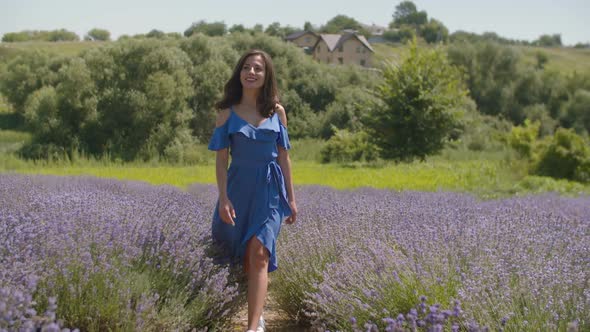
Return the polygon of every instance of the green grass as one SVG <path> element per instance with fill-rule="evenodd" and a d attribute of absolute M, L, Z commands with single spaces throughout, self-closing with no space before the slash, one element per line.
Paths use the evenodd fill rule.
<path fill-rule="evenodd" d="M 374 167 L 366 166 L 350 166 L 334 164 L 322 164 L 311 161 L 293 161 L 293 177 L 296 185 L 323 185 L 341 189 L 352 189 L 362 187 L 369 187 L 398 190 L 425 191 L 446 191 L 469 192 L 484 198 L 491 198 L 519 194 L 554 191 L 566 194 L 590 193 L 590 186 L 564 180 L 556 180 L 548 178 L 527 176 L 515 170 L 515 166 L 502 161 L 490 161 L 478 160 L 456 161 L 433 160 L 422 163 L 418 162 L 407 164 L 389 164 Z M 173 185 L 184 189 L 195 183 L 215 184 L 215 165 L 178 166 L 129 164 L 103 163 L 99 161 L 89 162 L 85 165 L 72 165 L 66 162 L 58 163 L 42 163 L 24 162 L 17 159 L 0 158 L 0 172 L 15 172 L 19 173 L 70 176 L 92 176 L 125 180 L 141 181 L 157 185 Z"/>
<path fill-rule="evenodd" d="M 407 47 L 403 45 L 396 45 L 377 43 L 379 44 L 373 44 L 372 46 L 375 51 L 374 56 L 374 61 L 375 65 L 385 62 L 399 63 L 407 52 Z"/>
<path fill-rule="evenodd" d="M 10 153 L 17 151 L 20 147 L 31 139 L 31 134 L 26 132 L 11 130 L 0 130 L 0 155 Z"/>
<path fill-rule="evenodd" d="M 87 49 L 104 45 L 111 42 L 91 42 L 87 41 L 69 42 L 42 42 L 39 41 L 35 42 L 28 42 L 0 43 L 0 61 L 9 60 L 27 51 L 38 50 L 49 51 L 49 52 L 67 56 L 74 56 Z"/>
<path fill-rule="evenodd" d="M 590 70 L 590 49 L 560 48 L 536 47 L 531 47 L 521 46 L 517 48 L 522 51 L 525 56 L 525 59 L 531 63 L 536 64 L 536 54 L 540 52 L 546 54 L 548 58 L 548 61 L 544 67 L 549 70 L 554 70 L 565 73 L 580 72 L 585 72 Z"/>
<path fill-rule="evenodd" d="M 547 55 L 548 61 L 545 67 L 549 70 L 554 70 L 568 74 L 575 71 L 580 72 L 585 72 L 590 70 L 590 49 L 560 48 L 539 47 L 527 46 L 513 46 L 523 54 L 525 61 L 532 64 L 536 64 L 536 54 L 541 52 Z M 372 44 L 375 51 L 374 58 L 374 63 L 377 64 L 387 61 L 398 63 L 407 51 L 407 46 L 400 44 Z M 433 47 L 423 43 L 423 47 Z"/>

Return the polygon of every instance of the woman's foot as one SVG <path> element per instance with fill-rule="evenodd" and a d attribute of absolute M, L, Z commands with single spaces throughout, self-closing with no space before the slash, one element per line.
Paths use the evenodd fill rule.
<path fill-rule="evenodd" d="M 257 330 L 254 332 L 265 332 L 265 321 L 262 315 L 261 315 L 259 319 Z"/>

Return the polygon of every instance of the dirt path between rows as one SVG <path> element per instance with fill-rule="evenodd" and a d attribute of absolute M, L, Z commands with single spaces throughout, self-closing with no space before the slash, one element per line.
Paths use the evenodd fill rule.
<path fill-rule="evenodd" d="M 307 328 L 296 325 L 294 322 L 290 321 L 287 315 L 279 308 L 277 303 L 273 300 L 271 292 L 269 293 L 263 315 L 266 322 L 266 332 L 307 332 L 311 331 Z M 248 319 L 247 318 L 247 304 L 244 304 L 242 309 L 234 319 L 232 332 L 246 332 Z"/>

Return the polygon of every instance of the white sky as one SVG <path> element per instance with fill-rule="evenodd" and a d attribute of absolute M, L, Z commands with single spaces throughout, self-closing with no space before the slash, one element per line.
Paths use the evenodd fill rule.
<path fill-rule="evenodd" d="M 249 28 L 260 22 L 265 26 L 274 22 L 301 28 L 307 20 L 318 27 L 339 14 L 346 15 L 366 24 L 388 25 L 399 1 L 371 0 L 358 1 L 310 0 L 289 1 L 279 0 L 240 1 L 236 0 L 169 0 L 165 1 L 145 0 L 0 0 L 0 34 L 25 30 L 51 30 L 63 28 L 77 33 L 81 38 L 91 29 L 96 27 L 109 30 L 114 39 L 123 34 L 146 33 L 153 29 L 169 32 L 183 32 L 194 22 L 204 19 L 208 22 L 223 21 L 229 26 L 240 23 Z M 430 18 L 435 18 L 444 23 L 450 31 L 463 30 L 478 33 L 489 31 L 511 39 L 535 40 L 542 34 L 561 34 L 563 43 L 570 46 L 578 42 L 590 42 L 590 0 L 500 0 L 490 1 L 468 0 L 414 0 L 419 10 L 425 10 Z"/>

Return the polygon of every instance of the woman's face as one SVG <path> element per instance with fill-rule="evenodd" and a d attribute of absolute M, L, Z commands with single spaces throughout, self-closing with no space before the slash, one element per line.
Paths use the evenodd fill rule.
<path fill-rule="evenodd" d="M 242 67 L 240 74 L 240 81 L 243 88 L 250 89 L 258 89 L 263 87 L 265 79 L 265 64 L 263 58 L 259 55 L 252 55 L 247 58 Z"/>

